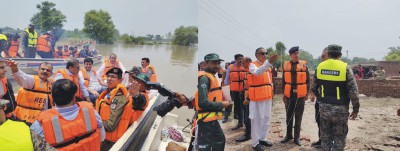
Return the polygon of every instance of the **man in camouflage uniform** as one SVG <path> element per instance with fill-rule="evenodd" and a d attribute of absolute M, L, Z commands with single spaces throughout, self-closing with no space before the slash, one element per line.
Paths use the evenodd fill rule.
<path fill-rule="evenodd" d="M 312 88 L 312 92 L 317 96 L 320 101 L 321 134 L 322 148 L 323 151 L 336 150 L 344 150 L 348 128 L 349 106 L 350 101 L 352 102 L 353 112 L 349 115 L 353 121 L 357 116 L 360 106 L 359 102 L 357 85 L 352 71 L 347 64 L 340 60 L 342 54 L 341 51 L 342 47 L 338 45 L 328 45 L 328 57 L 329 59 L 319 64 L 315 73 L 315 82 Z M 318 90 L 320 87 L 320 93 Z"/>

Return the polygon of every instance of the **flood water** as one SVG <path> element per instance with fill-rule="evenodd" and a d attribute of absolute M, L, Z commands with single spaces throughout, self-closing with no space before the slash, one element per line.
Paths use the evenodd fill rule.
<path fill-rule="evenodd" d="M 105 57 L 108 57 L 110 53 L 114 53 L 117 55 L 117 59 L 122 62 L 126 70 L 130 70 L 133 66 L 140 66 L 141 58 L 146 57 L 150 59 L 150 64 L 154 66 L 156 71 L 158 81 L 174 92 L 179 92 L 184 94 L 188 97 L 192 97 L 195 92 L 197 84 L 197 47 L 190 47 L 170 45 L 125 45 L 121 44 L 111 45 L 106 45 L 98 44 L 96 47 L 99 53 Z M 187 107 L 181 107 L 179 110 L 175 109 L 171 113 L 179 115 L 179 124 L 184 126 L 188 124 L 186 120 L 187 118 L 191 119 L 195 111 L 187 109 Z M 12 80 L 14 92 L 17 93 L 20 87 L 16 82 Z M 100 64 L 93 67 L 96 71 Z"/>

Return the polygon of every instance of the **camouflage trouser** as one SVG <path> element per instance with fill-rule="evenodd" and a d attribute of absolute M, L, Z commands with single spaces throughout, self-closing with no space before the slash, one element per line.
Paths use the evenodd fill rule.
<path fill-rule="evenodd" d="M 225 137 L 224 133 L 217 120 L 213 121 L 207 122 L 198 121 L 198 128 L 197 139 L 198 151 L 211 151 L 209 150 L 216 151 L 223 151 L 225 146 Z"/>
<path fill-rule="evenodd" d="M 320 130 L 321 134 L 321 142 L 322 150 L 325 151 L 331 151 L 329 150 L 337 151 L 343 151 L 346 143 L 346 138 L 348 131 L 348 118 L 349 114 L 348 110 L 349 110 L 348 106 L 332 105 L 333 104 L 320 103 L 320 116 L 321 126 Z"/>

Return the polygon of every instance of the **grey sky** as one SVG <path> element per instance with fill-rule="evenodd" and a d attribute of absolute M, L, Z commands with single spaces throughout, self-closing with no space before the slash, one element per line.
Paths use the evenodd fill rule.
<path fill-rule="evenodd" d="M 109 12 L 116 27 L 121 33 L 126 33 L 138 35 L 144 35 L 150 33 L 163 35 L 170 31 L 173 32 L 175 28 L 181 25 L 188 26 L 193 25 L 197 25 L 197 0 L 111 0 L 56 0 L 50 0 L 56 4 L 56 8 L 62 12 L 67 17 L 67 21 L 64 25 L 65 29 L 83 28 L 83 24 L 84 14 L 91 9 L 102 9 Z M 39 12 L 35 5 L 43 1 L 33 0 L 5 0 L 1 3 L 3 15 L 0 16 L 0 27 L 8 26 L 10 27 L 23 29 L 27 27 L 33 14 Z"/>
<path fill-rule="evenodd" d="M 259 0 L 244 1 L 242 0 L 198 0 L 199 12 L 199 56 L 203 56 L 208 53 L 213 52 L 220 53 L 222 58 L 226 60 L 233 60 L 233 54 L 240 53 L 250 56 L 254 58 L 254 52 L 257 47 L 268 47 L 273 46 L 278 41 L 284 42 L 288 50 L 293 46 L 298 45 L 303 49 L 312 53 L 315 58 L 321 54 L 322 49 L 328 45 L 333 43 L 342 45 L 344 51 L 349 49 L 349 59 L 357 56 L 381 60 L 388 51 L 387 47 L 400 45 L 400 15 L 400 0 L 337 0 L 333 1 L 323 0 L 304 0 L 300 1 L 286 0 L 273 1 Z"/>

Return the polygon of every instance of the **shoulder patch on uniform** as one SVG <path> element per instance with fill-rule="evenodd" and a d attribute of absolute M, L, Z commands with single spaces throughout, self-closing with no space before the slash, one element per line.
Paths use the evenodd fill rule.
<path fill-rule="evenodd" d="M 326 75 L 339 76 L 340 72 L 341 71 L 334 70 L 330 70 L 322 69 L 321 72 L 321 74 Z"/>
<path fill-rule="evenodd" d="M 204 82 L 202 85 L 201 83 L 201 88 L 206 89 L 207 87 L 207 86 Z"/>

